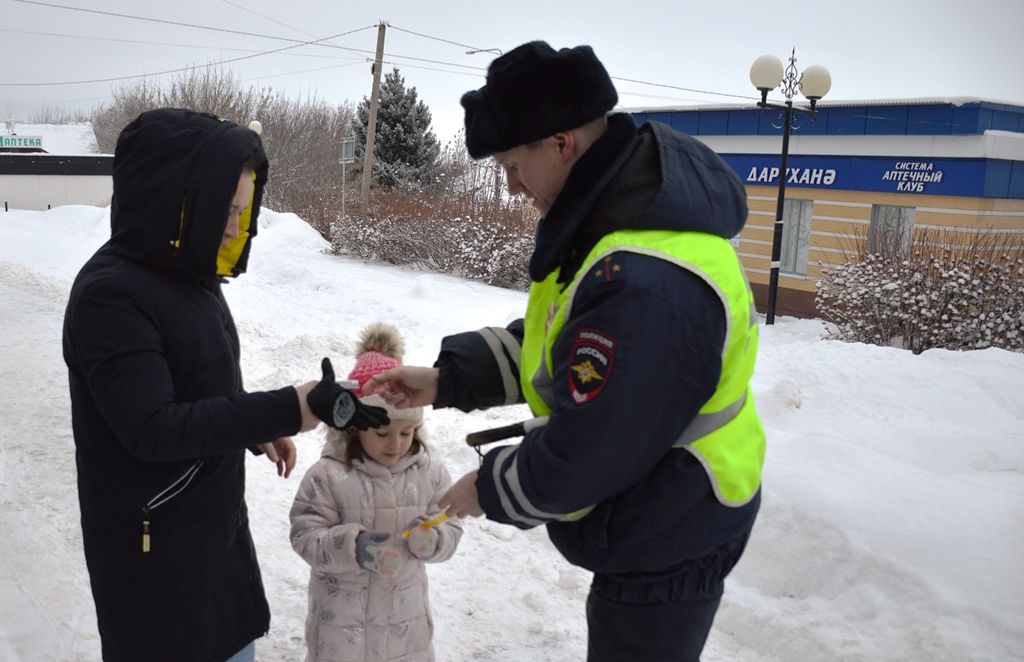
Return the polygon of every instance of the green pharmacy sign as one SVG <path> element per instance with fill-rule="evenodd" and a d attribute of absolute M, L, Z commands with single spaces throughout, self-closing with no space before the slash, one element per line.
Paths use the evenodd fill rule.
<path fill-rule="evenodd" d="M 42 148 L 43 138 L 40 136 L 0 135 L 0 148 Z"/>

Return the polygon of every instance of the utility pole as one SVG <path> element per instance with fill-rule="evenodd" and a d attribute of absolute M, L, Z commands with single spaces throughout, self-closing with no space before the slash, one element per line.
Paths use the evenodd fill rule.
<path fill-rule="evenodd" d="M 369 203 L 369 193 L 374 157 L 375 136 L 379 99 L 379 93 L 386 25 L 385 21 L 381 21 L 378 26 L 378 34 L 375 59 L 372 70 L 373 74 L 373 83 L 370 102 L 366 139 L 361 187 L 361 197 L 364 205 Z"/>

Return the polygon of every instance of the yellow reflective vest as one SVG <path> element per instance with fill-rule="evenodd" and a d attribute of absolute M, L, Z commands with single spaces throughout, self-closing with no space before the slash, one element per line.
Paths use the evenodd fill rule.
<path fill-rule="evenodd" d="M 535 282 L 530 290 L 524 324 L 520 380 L 524 396 L 536 417 L 549 415 L 554 405 L 552 349 L 572 311 L 573 299 L 583 277 L 600 267 L 606 257 L 617 252 L 640 253 L 668 261 L 695 274 L 714 290 L 721 302 L 726 316 L 726 336 L 723 349 L 721 374 L 715 392 L 676 441 L 673 447 L 684 448 L 698 459 L 706 471 L 718 500 L 728 506 L 742 506 L 751 500 L 759 488 L 765 449 L 765 433 L 755 409 L 750 384 L 756 358 L 758 334 L 753 296 L 738 257 L 727 239 L 702 232 L 657 230 L 620 230 L 604 236 L 590 252 L 568 286 L 559 283 L 559 270 L 554 270 L 543 282 Z M 574 519 L 590 512 L 588 508 L 565 518 Z"/>

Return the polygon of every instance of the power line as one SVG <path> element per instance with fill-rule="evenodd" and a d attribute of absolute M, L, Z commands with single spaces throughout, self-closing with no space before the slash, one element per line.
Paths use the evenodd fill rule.
<path fill-rule="evenodd" d="M 89 40 L 93 40 L 144 45 L 170 46 L 181 48 L 216 50 L 247 53 L 262 53 L 259 49 L 236 48 L 220 46 L 213 46 L 144 40 L 137 40 L 120 38 L 58 33 L 4 29 L 0 28 L 0 32 L 5 33 Z M 329 59 L 351 59 L 352 56 L 331 55 L 319 53 L 292 53 L 293 56 Z"/>
<path fill-rule="evenodd" d="M 390 24 L 387 25 L 393 29 L 424 38 L 472 50 L 484 50 L 474 46 L 465 44 L 417 32 L 409 30 Z"/>
<path fill-rule="evenodd" d="M 317 36 L 312 34 L 260 13 L 245 6 L 228 0 L 222 0 L 224 3 L 260 17 L 271 22 L 282 26 L 310 37 L 314 37 Z"/>
<path fill-rule="evenodd" d="M 19 3 L 94 14 L 179 26 L 234 34 L 243 36 L 254 37 L 284 41 L 300 44 L 307 44 L 316 42 L 302 42 L 300 40 L 292 39 L 276 36 L 231 29 L 208 26 L 169 20 L 151 18 L 119 13 L 49 3 L 36 0 L 12 0 Z M 369 29 L 377 26 L 367 26 L 339 35 L 341 36 L 362 30 Z M 331 47 L 342 48 L 332 45 L 326 45 Z M 315 41 L 323 41 L 322 38 Z"/>
<path fill-rule="evenodd" d="M 304 42 L 294 39 L 277 36 L 168 20 L 137 16 L 120 13 L 74 7 L 35 0 L 13 0 L 19 3 L 116 17 L 227 33 L 290 42 L 299 45 L 316 45 L 366 54 L 376 55 L 374 51 L 321 43 L 325 41 L 375 27 L 368 26 L 330 37 Z M 739 95 L 658 83 L 627 78 L 611 76 L 612 80 L 616 80 L 701 94 L 750 100 L 755 98 L 748 95 Z M 486 71 L 486 68 L 391 53 L 389 57 L 480 71 Z M 145 76 L 130 76 L 117 78 L 61 83 L 29 84 L 16 84 L 0 83 L 0 86 L 25 85 L 50 85 L 107 82 L 137 78 Z M 389 25 L 394 29 L 425 38 L 462 47 L 475 48 L 469 45 Z M 194 67 L 188 67 L 149 75 L 160 75 L 188 70 Z M 267 51 L 248 57 L 254 57 L 289 50 L 285 48 L 274 51 Z M 419 68 L 453 74 L 457 72 L 419 67 Z M 243 57 L 222 62 L 227 63 L 249 58 Z M 264 16 L 262 17 L 278 23 L 275 19 Z"/>
<path fill-rule="evenodd" d="M 0 87 L 43 87 L 110 82 L 143 78 L 217 66 L 277 53 L 326 40 L 336 38 L 352 32 L 346 32 L 313 41 L 279 48 L 254 54 L 202 65 L 185 67 L 146 74 L 135 75 L 88 80 L 41 83 L 6 83 L 0 82 Z"/>
<path fill-rule="evenodd" d="M 624 90 L 619 89 L 618 92 L 620 99 L 620 105 L 626 105 L 621 102 L 622 97 L 637 97 L 657 99 L 679 103 L 695 104 L 708 102 L 705 100 L 690 98 L 683 98 L 652 94 L 648 94 Z"/>
<path fill-rule="evenodd" d="M 325 67 L 314 68 L 287 72 L 276 74 L 263 75 L 244 79 L 241 79 L 242 82 L 246 82 L 287 76 L 305 73 L 315 72 L 352 66 L 356 64 L 362 64 L 366 61 L 363 59 L 358 60 L 360 61 L 336 65 L 332 65 Z"/>
<path fill-rule="evenodd" d="M 340 34 L 312 41 L 305 41 L 276 36 L 217 27 L 200 25 L 168 20 L 66 6 L 32 0 L 13 0 L 21 3 L 117 17 L 179 26 L 275 40 L 293 43 L 297 45 L 316 45 L 366 54 L 375 55 L 375 51 L 364 49 L 345 47 L 321 42 L 377 27 L 376 25 L 359 28 Z M 441 61 L 389 53 L 393 57 L 482 71 L 486 70 L 480 67 L 458 63 Z M 263 53 L 272 53 L 276 51 L 267 51 Z"/>
<path fill-rule="evenodd" d="M 731 97 L 745 99 L 752 99 L 753 97 L 695 89 L 665 84 L 654 83 L 650 82 L 626 78 L 611 76 L 612 79 L 652 86 L 669 88 L 684 91 L 711 95 Z M 473 50 L 483 50 L 478 47 L 406 29 L 390 24 L 389 25 L 392 29 L 404 32 L 428 39 L 461 47 Z"/>
<path fill-rule="evenodd" d="M 39 106 L 43 106 L 55 104 L 71 103 L 75 103 L 91 101 L 100 101 L 110 99 L 109 94 L 108 96 L 74 99 L 68 99 L 48 101 L 25 102 L 11 103 L 6 102 L 0 103 L 0 106 L 6 107 Z"/>
<path fill-rule="evenodd" d="M 656 83 L 614 76 L 610 76 L 613 80 L 617 80 L 634 83 L 666 88 L 709 95 L 738 98 L 746 100 L 752 99 L 755 97 L 703 90 L 678 86 L 673 85 Z"/>
<path fill-rule="evenodd" d="M 472 73 L 468 72 L 454 71 L 449 70 L 410 64 L 398 62 L 398 63 L 387 60 L 382 60 L 382 64 L 388 64 L 396 66 L 396 67 L 400 65 L 403 67 L 408 68 L 433 71 L 458 75 L 469 76 L 476 78 L 479 74 Z M 440 63 L 444 65 L 448 63 Z"/>
<path fill-rule="evenodd" d="M 428 63 L 433 64 L 437 64 L 456 67 L 473 70 L 479 72 L 486 71 L 486 68 L 481 67 L 450 62 L 417 57 L 400 55 L 393 53 L 389 53 L 388 56 L 392 58 L 396 58 Z M 449 72 L 452 73 L 461 73 L 459 72 Z"/>

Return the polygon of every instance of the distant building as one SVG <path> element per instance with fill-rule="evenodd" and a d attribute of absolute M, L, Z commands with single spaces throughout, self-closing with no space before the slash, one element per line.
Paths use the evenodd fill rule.
<path fill-rule="evenodd" d="M 35 124 L 7 120 L 5 133 L 0 133 L 0 201 L 5 209 L 43 210 L 62 205 L 73 204 L 96 205 L 108 202 L 112 193 L 112 156 L 98 154 L 95 137 L 90 123 L 56 124 Z"/>
<path fill-rule="evenodd" d="M 817 116 L 797 115 L 790 140 L 777 313 L 792 315 L 813 315 L 816 282 L 823 276 L 819 264 L 841 262 L 850 252 L 854 237 L 873 242 L 886 232 L 907 235 L 915 228 L 985 229 L 1018 237 L 1024 245 L 1024 106 L 976 99 L 953 98 L 828 102 L 819 102 Z M 627 109 L 638 125 L 648 120 L 660 121 L 699 139 L 720 154 L 746 184 L 749 209 L 748 221 L 738 240 L 738 250 L 761 308 L 766 301 L 773 228 L 776 214 L 782 134 L 780 113 L 762 110 L 751 105 Z"/>

